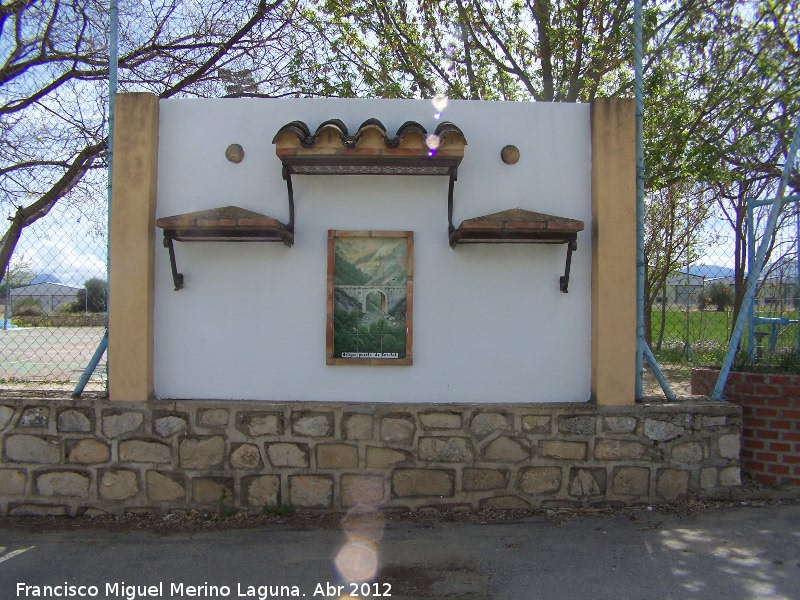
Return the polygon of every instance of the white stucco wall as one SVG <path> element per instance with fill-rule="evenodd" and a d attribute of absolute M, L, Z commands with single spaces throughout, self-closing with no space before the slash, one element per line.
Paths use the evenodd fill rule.
<path fill-rule="evenodd" d="M 447 177 L 394 176 L 295 176 L 296 240 L 292 249 L 276 243 L 174 243 L 178 268 L 185 276 L 185 289 L 174 292 L 168 258 L 157 231 L 155 315 L 155 392 L 159 398 L 194 398 L 377 402 L 585 402 L 590 396 L 590 305 L 591 241 L 589 105 L 575 104 L 451 102 L 442 116 L 462 128 L 468 143 L 455 188 L 454 225 L 462 220 L 516 207 L 585 221 L 573 258 L 569 294 L 559 292 L 558 281 L 565 267 L 565 245 L 465 245 L 450 249 L 447 236 Z M 405 120 L 417 120 L 431 132 L 437 124 L 430 101 L 295 99 L 162 100 L 160 110 L 157 218 L 232 204 L 288 221 L 287 193 L 271 140 L 279 128 L 291 120 L 304 120 L 312 131 L 327 118 L 341 118 L 353 133 L 366 118 L 378 117 L 392 135 Z M 413 367 L 326 366 L 325 357 L 327 229 L 374 229 L 413 230 L 415 243 Z M 515 166 L 504 165 L 499 152 L 505 144 L 516 144 L 522 156 Z M 228 163 L 224 151 L 230 143 L 241 143 L 246 153 L 242 163 Z"/>

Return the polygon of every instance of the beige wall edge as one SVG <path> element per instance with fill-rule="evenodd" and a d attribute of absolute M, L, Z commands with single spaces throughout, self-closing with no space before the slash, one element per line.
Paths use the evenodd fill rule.
<path fill-rule="evenodd" d="M 635 403 L 636 258 L 635 125 L 635 105 L 633 99 L 603 98 L 591 102 L 592 211 L 591 392 L 593 401 L 600 405 L 626 405 Z"/>
<path fill-rule="evenodd" d="M 156 188 L 159 113 L 157 97 L 149 93 L 118 94 L 115 99 L 115 125 L 113 149 L 111 222 L 110 227 L 110 274 L 108 367 L 110 399 L 116 401 L 145 401 L 154 397 L 153 364 L 153 316 Z"/>

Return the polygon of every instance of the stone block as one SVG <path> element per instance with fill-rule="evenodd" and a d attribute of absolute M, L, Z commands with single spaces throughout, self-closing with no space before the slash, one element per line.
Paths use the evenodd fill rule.
<path fill-rule="evenodd" d="M 289 478 L 289 490 L 290 504 L 295 507 L 312 508 L 328 508 L 332 506 L 333 496 L 333 480 L 329 476 L 309 475 L 291 475 Z"/>
<path fill-rule="evenodd" d="M 348 474 L 342 475 L 341 482 L 342 507 L 360 506 L 369 507 L 378 507 L 384 503 L 385 493 L 385 488 L 384 477 L 380 475 L 363 475 Z"/>
<path fill-rule="evenodd" d="M 539 447 L 540 456 L 562 460 L 585 460 L 587 455 L 587 444 L 583 442 L 568 442 L 555 440 L 553 441 L 541 441 Z"/>
<path fill-rule="evenodd" d="M 686 494 L 688 491 L 689 473 L 685 471 L 670 469 L 665 469 L 659 472 L 656 488 L 657 495 L 665 500 L 675 500 Z"/>
<path fill-rule="evenodd" d="M 142 413 L 130 411 L 119 414 L 112 414 L 104 415 L 102 422 L 102 430 L 104 435 L 109 438 L 115 438 L 127 433 L 139 430 L 144 422 L 144 417 Z"/>
<path fill-rule="evenodd" d="M 701 489 L 712 489 L 717 487 L 718 475 L 717 469 L 712 467 L 701 469 L 700 474 L 700 485 Z"/>
<path fill-rule="evenodd" d="M 642 467 L 619 467 L 614 470 L 612 486 L 613 492 L 617 494 L 631 496 L 649 496 L 649 485 L 650 469 Z"/>
<path fill-rule="evenodd" d="M 367 468 L 374 469 L 382 469 L 396 465 L 410 462 L 411 458 L 409 453 L 404 451 L 389 448 L 375 447 L 367 447 L 366 452 L 366 458 Z"/>
<path fill-rule="evenodd" d="M 278 504 L 280 497 L 280 477 L 275 475 L 259 475 L 241 479 L 244 499 L 244 503 L 249 506 L 274 506 Z"/>
<path fill-rule="evenodd" d="M 64 506 L 40 505 L 22 505 L 20 506 L 15 506 L 10 508 L 9 512 L 9 516 L 51 516 L 62 517 L 67 515 L 67 508 Z"/>
<path fill-rule="evenodd" d="M 167 438 L 187 429 L 187 420 L 182 417 L 174 415 L 168 415 L 155 420 L 154 427 L 155 432 L 162 437 Z"/>
<path fill-rule="evenodd" d="M 302 444 L 279 442 L 266 444 L 267 455 L 271 464 L 275 467 L 309 467 L 309 458 L 308 445 Z"/>
<path fill-rule="evenodd" d="M 316 460 L 317 468 L 322 469 L 353 468 L 358 468 L 358 449 L 356 446 L 347 444 L 320 444 L 316 446 Z"/>
<path fill-rule="evenodd" d="M 261 467 L 262 463 L 259 449 L 256 445 L 244 443 L 238 446 L 232 451 L 230 459 L 231 467 L 235 469 L 253 469 Z"/>
<path fill-rule="evenodd" d="M 134 471 L 122 470 L 110 470 L 102 473 L 99 484 L 99 494 L 102 499 L 119 500 L 130 498 L 137 495 L 139 490 L 138 486 L 137 475 Z"/>
<path fill-rule="evenodd" d="M 703 427 L 708 428 L 721 427 L 727 424 L 727 416 L 704 416 L 703 419 Z"/>
<path fill-rule="evenodd" d="M 381 419 L 380 430 L 381 440 L 390 443 L 396 443 L 404 445 L 411 445 L 416 431 L 416 428 L 411 417 L 386 417 Z"/>
<path fill-rule="evenodd" d="M 645 421 L 644 430 L 646 437 L 654 441 L 663 442 L 677 438 L 685 432 L 685 428 L 666 421 L 647 418 Z"/>
<path fill-rule="evenodd" d="M 739 466 L 733 466 L 720 469 L 718 482 L 720 486 L 732 487 L 733 486 L 741 486 L 741 474 Z"/>
<path fill-rule="evenodd" d="M 739 459 L 741 442 L 739 433 L 733 434 L 724 434 L 719 437 L 718 446 L 720 457 L 726 459 Z"/>
<path fill-rule="evenodd" d="M 197 424 L 203 427 L 215 429 L 224 428 L 228 423 L 228 410 L 220 408 L 214 408 L 210 409 L 199 409 L 197 412 Z"/>
<path fill-rule="evenodd" d="M 648 460 L 654 458 L 656 453 L 655 449 L 635 441 L 607 439 L 601 439 L 596 442 L 594 454 L 596 459 L 600 461 L 635 460 Z"/>
<path fill-rule="evenodd" d="M 48 428 L 48 416 L 49 410 L 45 407 L 29 407 L 24 410 L 18 422 L 18 427 L 23 428 Z"/>
<path fill-rule="evenodd" d="M 478 438 L 483 438 L 496 431 L 505 432 L 512 430 L 513 426 L 513 416 L 500 413 L 490 412 L 476 414 L 473 418 L 470 427 L 473 435 Z"/>
<path fill-rule="evenodd" d="M 57 425 L 58 431 L 68 433 L 84 433 L 92 431 L 92 424 L 90 418 L 83 412 L 73 409 L 69 409 L 59 413 L 57 419 Z"/>
<path fill-rule="evenodd" d="M 596 420 L 595 416 L 582 415 L 578 416 L 560 416 L 558 420 L 558 429 L 561 434 L 590 435 L 594 435 L 596 431 Z"/>
<path fill-rule="evenodd" d="M 25 472 L 20 470 L 6 469 L 0 469 L 0 496 L 6 496 L 21 495 L 24 493 L 26 480 Z"/>
<path fill-rule="evenodd" d="M 5 450 L 4 455 L 5 459 L 14 462 L 25 462 L 47 464 L 54 464 L 59 463 L 61 454 L 59 445 L 56 439 L 45 438 L 24 434 L 15 434 L 8 436 L 5 440 Z"/>
<path fill-rule="evenodd" d="M 374 418 L 372 415 L 356 413 L 343 415 L 342 424 L 342 428 L 343 438 L 349 440 L 369 440 L 373 439 Z"/>
<path fill-rule="evenodd" d="M 544 415 L 526 415 L 522 417 L 522 427 L 523 431 L 533 434 L 550 434 L 552 431 L 552 417 Z"/>
<path fill-rule="evenodd" d="M 420 420 L 423 428 L 427 430 L 456 430 L 461 429 L 462 423 L 462 418 L 461 414 L 452 412 L 433 412 L 429 413 L 423 413 L 419 415 Z"/>
<path fill-rule="evenodd" d="M 283 415 L 278 412 L 238 412 L 236 419 L 236 428 L 249 437 L 276 436 L 283 434 Z"/>
<path fill-rule="evenodd" d="M 207 505 L 214 504 L 218 509 L 221 505 L 225 507 L 233 506 L 234 502 L 233 491 L 233 480 L 226 478 L 194 478 L 192 481 L 192 493 L 193 501 L 198 504 Z"/>
<path fill-rule="evenodd" d="M 67 471 L 52 472 L 44 473 L 36 477 L 36 488 L 39 495 L 48 497 L 57 496 L 81 498 L 88 498 L 89 488 L 89 477 L 82 473 Z"/>
<path fill-rule="evenodd" d="M 517 485 L 520 490 L 526 493 L 534 495 L 553 493 L 557 493 L 561 488 L 562 482 L 562 472 L 560 467 L 533 467 L 522 469 L 520 472 Z"/>
<path fill-rule="evenodd" d="M 318 438 L 321 437 L 330 437 L 333 433 L 334 417 L 332 413 L 304 412 L 292 413 L 292 433 L 297 436 Z"/>
<path fill-rule="evenodd" d="M 10 423 L 13 417 L 14 413 L 14 409 L 8 406 L 0 405 L 0 431 L 3 431 Z"/>
<path fill-rule="evenodd" d="M 172 459 L 170 447 L 162 443 L 143 440 L 130 440 L 119 443 L 119 457 L 121 462 L 144 463 L 171 463 Z"/>
<path fill-rule="evenodd" d="M 531 453 L 530 444 L 526 439 L 508 437 L 503 435 L 496 438 L 485 447 L 483 451 L 483 459 L 490 462 L 495 462 L 514 463 L 531 459 Z"/>
<path fill-rule="evenodd" d="M 501 489 L 506 487 L 508 479 L 508 472 L 503 470 L 475 468 L 465 468 L 462 474 L 462 489 L 465 491 L 479 491 Z"/>
<path fill-rule="evenodd" d="M 417 497 L 434 496 L 445 497 L 453 496 L 454 490 L 454 472 L 447 470 L 423 469 L 395 469 L 393 474 L 392 485 L 394 495 L 398 497 Z"/>
<path fill-rule="evenodd" d="M 603 417 L 603 429 L 608 432 L 618 434 L 632 433 L 635 431 L 637 424 L 637 420 L 635 417 L 623 416 L 618 416 L 614 417 Z"/>
<path fill-rule="evenodd" d="M 107 444 L 95 439 L 83 439 L 75 443 L 68 452 L 67 460 L 72 463 L 95 464 L 107 462 L 110 458 L 110 448 Z"/>
<path fill-rule="evenodd" d="M 570 469 L 570 479 L 569 494 L 575 497 L 586 498 L 604 495 L 606 490 L 606 470 L 602 468 L 580 468 L 574 467 Z"/>
<path fill-rule="evenodd" d="M 182 500 L 185 498 L 185 490 L 182 482 L 177 481 L 170 476 L 154 471 L 148 471 L 146 475 L 146 481 L 147 495 L 152 501 L 163 502 Z"/>
<path fill-rule="evenodd" d="M 180 466 L 183 468 L 194 469 L 210 469 L 219 467 L 223 464 L 225 445 L 223 438 L 220 436 L 215 436 L 210 438 L 189 438 L 182 440 L 179 449 Z"/>
<path fill-rule="evenodd" d="M 470 463 L 474 460 L 471 445 L 468 439 L 459 437 L 421 437 L 418 441 L 418 459 L 425 461 L 452 462 L 465 462 Z"/>
<path fill-rule="evenodd" d="M 698 463 L 702 462 L 704 453 L 702 444 L 698 442 L 686 442 L 673 446 L 671 455 L 672 460 L 681 463 Z"/>
<path fill-rule="evenodd" d="M 506 510 L 526 510 L 531 508 L 530 503 L 516 496 L 501 496 L 485 499 L 480 502 L 480 508 L 483 509 Z"/>

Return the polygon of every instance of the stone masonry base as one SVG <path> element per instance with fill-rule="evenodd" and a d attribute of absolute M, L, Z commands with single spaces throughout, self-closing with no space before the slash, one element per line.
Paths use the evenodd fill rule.
<path fill-rule="evenodd" d="M 218 510 L 222 504 L 236 509 L 258 511 L 267 505 L 290 504 L 299 509 L 340 510 L 359 505 L 415 509 L 432 506 L 470 509 L 602 506 L 669 501 L 689 496 L 724 496 L 740 484 L 740 408 L 728 403 L 643 404 L 625 407 L 604 407 L 586 404 L 449 405 L 237 402 L 233 401 L 158 401 L 135 403 L 62 399 L 0 399 L 0 513 L 75 515 L 91 512 L 123 513 L 127 511 Z"/>

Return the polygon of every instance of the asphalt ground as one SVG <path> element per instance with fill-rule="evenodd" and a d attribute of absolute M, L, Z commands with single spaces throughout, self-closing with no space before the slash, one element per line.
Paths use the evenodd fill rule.
<path fill-rule="evenodd" d="M 800 502 L 734 502 L 696 511 L 653 507 L 596 512 L 546 511 L 521 518 L 482 520 L 480 515 L 460 521 L 435 518 L 393 518 L 374 513 L 371 518 L 291 519 L 243 529 L 157 532 L 95 527 L 90 523 L 64 529 L 54 520 L 4 520 L 0 526 L 0 598 L 44 597 L 45 586 L 67 586 L 65 592 L 97 591 L 96 598 L 287 598 L 358 598 L 494 600 L 557 599 L 793 599 L 800 598 Z M 159 516 L 165 523 L 180 516 Z M 350 580 L 365 582 L 353 587 Z"/>

